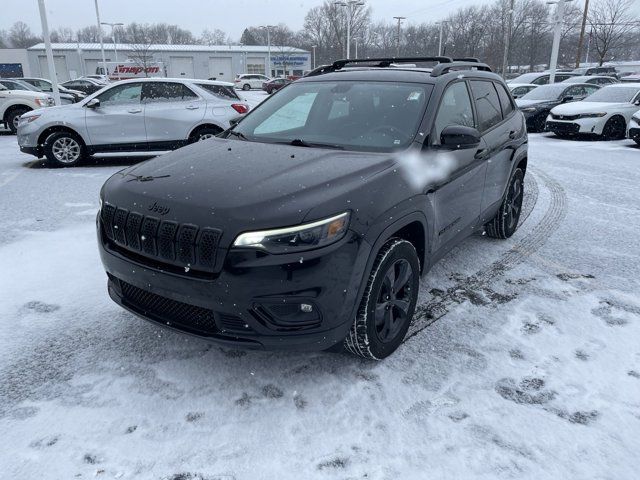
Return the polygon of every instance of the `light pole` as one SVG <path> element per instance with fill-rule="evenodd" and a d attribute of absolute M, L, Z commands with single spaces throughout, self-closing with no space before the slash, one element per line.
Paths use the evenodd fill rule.
<path fill-rule="evenodd" d="M 585 4 L 584 8 L 582 21 L 580 34 L 578 44 L 576 56 L 575 68 L 579 68 L 580 66 L 581 56 L 584 39 L 585 32 L 589 6 L 589 0 L 585 0 Z"/>
<path fill-rule="evenodd" d="M 315 69 L 316 67 L 316 51 L 317 45 L 313 45 L 311 46 L 312 50 L 312 57 L 313 55 L 312 64 L 313 65 L 312 69 Z"/>
<path fill-rule="evenodd" d="M 350 56 L 350 43 L 351 27 L 353 12 L 353 8 L 357 6 L 361 6 L 365 5 L 365 2 L 361 0 L 349 0 L 345 1 L 335 1 L 334 4 L 340 6 L 347 8 L 347 29 L 346 50 L 346 54 L 347 60 Z"/>
<path fill-rule="evenodd" d="M 573 1 L 571 0 L 554 0 L 552 1 L 547 1 L 547 4 L 556 4 L 556 18 L 550 63 L 550 74 L 549 83 L 554 83 L 555 79 L 561 34 L 562 24 L 563 24 L 564 8 L 565 1 Z"/>
<path fill-rule="evenodd" d="M 401 24 L 402 20 L 406 19 L 406 17 L 398 16 L 394 16 L 393 18 L 398 21 L 397 22 L 397 47 L 396 56 L 399 57 L 400 55 L 400 42 L 401 28 Z"/>
<path fill-rule="evenodd" d="M 358 59 L 358 37 L 356 37 L 354 38 L 355 46 L 355 59 Z"/>
<path fill-rule="evenodd" d="M 448 22 L 445 20 L 436 22 L 436 24 L 439 25 L 439 37 L 438 52 L 438 56 L 442 56 L 443 36 L 443 30 L 444 24 Z"/>
<path fill-rule="evenodd" d="M 514 0 L 510 0 L 510 4 L 508 14 L 508 21 L 506 26 L 505 24 L 504 41 L 503 61 L 502 70 L 503 78 L 509 70 L 508 62 L 510 43 L 510 39 L 512 31 L 513 20 L 514 12 Z"/>
<path fill-rule="evenodd" d="M 118 61 L 117 46 L 116 31 L 116 27 L 125 25 L 122 23 L 116 22 L 118 23 L 101 22 L 101 25 L 106 25 L 111 26 L 111 31 L 113 42 L 115 61 L 117 64 Z M 120 80 L 120 74 L 118 66 L 116 65 L 117 75 L 118 80 Z"/>
<path fill-rule="evenodd" d="M 266 26 L 261 26 L 258 28 L 266 29 L 267 33 L 268 58 L 268 72 L 267 77 L 272 77 L 271 52 L 270 30 L 270 29 L 276 27 L 273 25 L 264 25 Z"/>
<path fill-rule="evenodd" d="M 38 0 L 40 14 L 46 52 L 49 74 L 52 84 L 52 91 L 54 100 L 57 105 L 61 105 L 61 103 L 57 77 L 55 69 L 54 60 L 51 44 L 45 5 L 43 0 Z"/>
<path fill-rule="evenodd" d="M 103 64 L 103 74 L 108 75 L 106 64 L 106 59 L 104 49 L 103 39 L 102 34 L 102 30 L 99 11 L 98 0 L 95 0 L 95 6 L 97 23 L 99 40 L 101 49 L 102 60 Z"/>

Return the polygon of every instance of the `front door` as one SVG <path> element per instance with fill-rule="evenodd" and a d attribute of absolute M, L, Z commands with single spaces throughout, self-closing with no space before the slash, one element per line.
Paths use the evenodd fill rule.
<path fill-rule="evenodd" d="M 160 148 L 165 148 L 162 143 L 173 143 L 187 140 L 190 133 L 204 117 L 206 110 L 206 101 L 197 95 L 184 84 L 175 82 L 148 82 L 143 85 L 142 100 L 145 110 L 144 117 L 148 141 L 152 149 L 154 144 Z"/>
<path fill-rule="evenodd" d="M 86 107 L 85 119 L 87 131 L 92 145 L 110 146 L 117 149 L 123 145 L 140 146 L 146 145 L 147 138 L 144 117 L 144 107 L 141 102 L 142 83 L 127 83 L 112 87 L 97 96 L 100 101 L 100 106 L 92 108 Z"/>
<path fill-rule="evenodd" d="M 440 134 L 444 128 L 451 125 L 476 126 L 471 98 L 467 81 L 455 81 L 447 86 L 438 109 L 432 135 L 432 145 L 436 148 L 434 156 L 426 160 L 432 163 L 441 178 L 435 185 L 430 187 L 434 192 L 435 226 L 435 250 L 447 249 L 456 238 L 467 236 L 476 225 L 480 215 L 486 168 L 486 146 L 482 142 L 478 147 L 450 151 L 438 148 L 440 144 Z"/>

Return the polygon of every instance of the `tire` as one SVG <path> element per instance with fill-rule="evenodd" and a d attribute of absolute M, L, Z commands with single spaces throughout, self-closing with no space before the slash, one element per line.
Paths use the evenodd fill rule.
<path fill-rule="evenodd" d="M 198 129 L 194 132 L 192 134 L 190 138 L 190 143 L 194 143 L 200 141 L 206 140 L 215 136 L 222 132 L 223 130 L 219 128 L 211 127 L 204 127 Z"/>
<path fill-rule="evenodd" d="M 546 114 L 541 114 L 534 118 L 533 127 L 532 133 L 542 133 L 545 131 L 546 125 L 546 120 L 548 113 L 544 113 Z"/>
<path fill-rule="evenodd" d="M 5 119 L 7 125 L 12 133 L 13 134 L 17 134 L 17 127 L 18 121 L 20 116 L 29 111 L 31 109 L 24 107 L 13 108 L 6 116 Z"/>
<path fill-rule="evenodd" d="M 606 140 L 620 140 L 626 138 L 626 122 L 623 117 L 618 116 L 614 116 L 607 121 L 603 129 L 602 134 L 602 138 Z"/>
<path fill-rule="evenodd" d="M 86 148 L 79 136 L 70 132 L 55 132 L 47 137 L 43 145 L 44 153 L 50 165 L 56 167 L 69 167 L 78 165 L 86 155 Z"/>
<path fill-rule="evenodd" d="M 524 171 L 520 168 L 516 168 L 511 178 L 506 192 L 499 209 L 494 218 L 485 225 L 486 234 L 493 238 L 506 239 L 512 236 L 518 228 L 518 223 L 522 209 L 522 202 L 524 194 Z"/>
<path fill-rule="evenodd" d="M 249 91 L 251 88 L 250 84 L 244 84 L 242 88 L 242 90 L 247 91 Z"/>
<path fill-rule="evenodd" d="M 408 241 L 392 237 L 381 249 L 378 253 L 371 272 L 355 319 L 344 341 L 344 346 L 349 353 L 369 359 L 379 360 L 388 356 L 396 350 L 402 342 L 411 323 L 416 305 L 419 285 L 420 265 L 415 247 Z"/>

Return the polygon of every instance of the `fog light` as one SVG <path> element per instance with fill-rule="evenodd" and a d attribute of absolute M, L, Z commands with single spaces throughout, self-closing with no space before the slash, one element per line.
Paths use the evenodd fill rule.
<path fill-rule="evenodd" d="M 304 303 L 300 305 L 300 310 L 303 312 L 307 313 L 311 313 L 313 310 L 313 306 L 310 304 L 304 304 Z"/>

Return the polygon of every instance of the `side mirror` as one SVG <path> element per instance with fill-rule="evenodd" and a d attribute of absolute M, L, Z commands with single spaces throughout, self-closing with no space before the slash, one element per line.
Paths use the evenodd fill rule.
<path fill-rule="evenodd" d="M 97 98 L 93 98 L 84 105 L 88 108 L 96 108 L 100 107 L 100 100 Z"/>
<path fill-rule="evenodd" d="M 454 150 L 472 148 L 477 147 L 481 141 L 481 134 L 476 128 L 459 125 L 451 125 L 444 128 L 440 136 L 440 142 L 443 147 Z"/>
<path fill-rule="evenodd" d="M 574 97 L 572 96 L 566 96 L 562 98 L 562 103 L 570 102 L 570 101 L 574 100 Z"/>
<path fill-rule="evenodd" d="M 639 106 L 640 106 L 640 99 L 639 99 L 635 101 L 634 104 L 634 105 Z"/>

